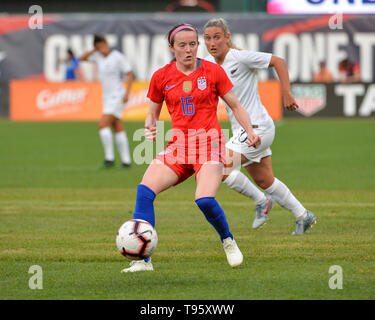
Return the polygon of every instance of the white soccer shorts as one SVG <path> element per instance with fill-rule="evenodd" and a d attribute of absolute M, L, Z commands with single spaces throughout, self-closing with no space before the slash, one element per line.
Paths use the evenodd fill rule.
<path fill-rule="evenodd" d="M 272 155 L 272 152 L 270 148 L 273 142 L 275 135 L 275 127 L 273 126 L 267 129 L 259 128 L 254 128 L 254 133 L 259 136 L 261 140 L 261 144 L 256 148 L 250 147 L 245 143 L 247 135 L 242 129 L 238 132 L 233 135 L 226 144 L 226 148 L 241 154 L 245 156 L 249 161 L 241 165 L 243 166 L 247 166 L 252 163 L 255 162 L 259 163 L 262 158 Z"/>
<path fill-rule="evenodd" d="M 110 114 L 114 116 L 119 119 L 122 119 L 123 114 L 123 110 L 125 106 L 123 99 L 124 95 L 112 95 L 103 99 L 103 114 Z"/>

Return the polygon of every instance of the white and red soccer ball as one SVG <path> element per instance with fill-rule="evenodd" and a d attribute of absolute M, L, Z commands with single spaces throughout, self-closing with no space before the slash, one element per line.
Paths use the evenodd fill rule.
<path fill-rule="evenodd" d="M 123 256 L 132 260 L 140 260 L 145 259 L 151 256 L 157 245 L 158 241 L 157 234 L 155 228 L 151 224 L 144 220 L 138 219 L 133 219 L 124 223 L 119 229 L 117 233 L 116 240 L 116 244 L 118 249 Z"/>

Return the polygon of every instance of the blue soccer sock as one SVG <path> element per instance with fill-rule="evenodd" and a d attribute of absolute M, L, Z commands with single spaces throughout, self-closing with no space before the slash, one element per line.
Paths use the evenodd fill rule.
<path fill-rule="evenodd" d="M 154 207 L 153 203 L 156 196 L 153 190 L 143 184 L 139 184 L 137 188 L 137 194 L 135 210 L 133 216 L 134 219 L 141 219 L 146 221 L 150 223 L 155 228 L 155 216 Z M 150 257 L 143 260 L 148 263 L 151 259 Z"/>
<path fill-rule="evenodd" d="M 135 209 L 133 216 L 134 219 L 141 219 L 146 221 L 150 223 L 155 228 L 155 218 L 154 205 L 153 203 L 156 196 L 153 190 L 143 184 L 139 184 L 137 188 L 137 195 Z"/>
<path fill-rule="evenodd" d="M 222 241 L 230 236 L 233 240 L 233 236 L 230 232 L 227 220 L 224 211 L 214 197 L 204 197 L 198 199 L 195 201 L 198 206 L 205 216 L 209 223 L 213 226 L 220 236 L 221 240 Z"/>

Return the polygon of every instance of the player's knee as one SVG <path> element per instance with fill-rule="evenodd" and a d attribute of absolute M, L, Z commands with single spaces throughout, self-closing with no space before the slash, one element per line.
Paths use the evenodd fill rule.
<path fill-rule="evenodd" d="M 114 129 L 115 133 L 118 133 L 125 132 L 124 128 L 123 127 L 115 126 L 114 125 Z"/>
<path fill-rule="evenodd" d="M 118 121 L 116 121 L 113 125 L 115 132 L 118 133 L 124 131 L 125 131 L 122 122 Z"/>
<path fill-rule="evenodd" d="M 98 125 L 98 129 L 100 130 L 106 128 L 110 126 L 107 121 L 100 121 Z"/>
<path fill-rule="evenodd" d="M 263 190 L 268 188 L 273 182 L 273 177 L 269 176 L 260 176 L 256 177 L 253 177 L 254 181 L 259 187 L 263 189 Z"/>
<path fill-rule="evenodd" d="M 214 198 L 216 196 L 216 192 L 215 190 L 211 190 L 203 189 L 205 190 L 199 189 L 201 190 L 197 190 L 195 194 L 195 199 L 197 200 L 201 198 Z"/>

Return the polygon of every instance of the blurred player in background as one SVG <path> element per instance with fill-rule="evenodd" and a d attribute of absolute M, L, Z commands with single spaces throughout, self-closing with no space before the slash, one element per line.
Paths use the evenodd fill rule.
<path fill-rule="evenodd" d="M 65 59 L 61 59 L 59 63 L 66 63 L 65 80 L 83 80 L 83 76 L 82 71 L 80 67 L 80 63 L 78 58 L 76 58 L 72 50 L 68 48 L 67 52 L 67 56 Z"/>
<path fill-rule="evenodd" d="M 358 63 L 353 63 L 347 58 L 346 58 L 339 63 L 339 81 L 342 83 L 353 83 L 360 82 L 360 68 Z"/>
<path fill-rule="evenodd" d="M 168 34 L 169 46 L 175 57 L 174 61 L 155 72 L 152 77 L 148 93 L 150 100 L 149 113 L 145 122 L 146 139 L 154 141 L 156 137 L 156 126 L 164 100 L 172 119 L 172 137 L 163 151 L 157 155 L 146 171 L 137 189 L 137 196 L 134 214 L 134 219 L 142 219 L 155 226 L 154 200 L 157 194 L 169 188 L 182 182 L 195 173 L 196 181 L 195 202 L 219 235 L 230 266 L 235 267 L 242 263 L 243 257 L 230 231 L 225 214 L 215 197 L 222 179 L 224 162 L 225 139 L 217 119 L 217 108 L 219 95 L 223 98 L 242 127 L 246 129 L 247 137 L 246 141 L 247 145 L 257 146 L 260 142 L 259 137 L 253 133 L 249 117 L 246 111 L 241 105 L 231 90 L 233 86 L 222 68 L 215 64 L 197 58 L 198 42 L 198 32 L 194 26 L 183 24 L 172 28 Z M 139 261 L 132 261 L 130 268 L 124 269 L 123 272 L 147 271 L 153 270 L 150 258 Z"/>
<path fill-rule="evenodd" d="M 296 219 L 296 228 L 293 234 L 303 234 L 316 220 L 315 215 L 309 211 L 296 199 L 287 186 L 273 175 L 270 147 L 274 139 L 275 129 L 273 121 L 262 104 L 258 92 L 258 85 L 257 70 L 274 66 L 279 77 L 282 90 L 284 106 L 289 110 L 294 110 L 298 107 L 290 89 L 288 70 L 283 59 L 269 53 L 255 52 L 236 49 L 232 43 L 229 29 L 225 20 L 221 18 L 212 18 L 204 25 L 204 38 L 207 49 L 210 55 L 207 59 L 222 66 L 234 85 L 233 91 L 247 111 L 253 124 L 254 131 L 261 139 L 261 145 L 257 148 L 251 148 L 243 142 L 246 137 L 246 133 L 233 115 L 231 109 L 227 108 L 229 119 L 231 123 L 233 135 L 226 145 L 228 166 L 232 162 L 226 173 L 229 176 L 224 176 L 224 182 L 233 189 L 253 199 L 256 204 L 256 212 L 253 224 L 254 229 L 258 228 L 267 221 L 273 200 L 293 213 Z M 257 185 L 266 191 L 266 195 L 256 187 L 238 170 L 234 170 L 242 163 Z"/>
<path fill-rule="evenodd" d="M 207 1 L 203 0 L 179 0 L 175 2 L 168 5 L 165 10 L 167 12 L 214 12 L 217 10 L 216 9 L 213 4 Z"/>
<path fill-rule="evenodd" d="M 320 83 L 329 83 L 333 82 L 333 78 L 332 74 L 328 69 L 326 66 L 325 62 L 320 62 L 319 67 L 319 71 L 313 75 L 313 82 Z"/>
<path fill-rule="evenodd" d="M 129 148 L 129 144 L 122 120 L 122 115 L 125 104 L 128 100 L 133 80 L 133 76 L 132 69 L 124 55 L 116 50 L 112 50 L 105 38 L 101 35 L 94 35 L 94 49 L 82 55 L 80 60 L 94 62 L 97 64 L 98 76 L 102 85 L 103 95 L 103 113 L 99 123 L 99 132 L 105 155 L 105 159 L 100 168 L 109 168 L 115 166 L 115 159 L 113 137 L 111 126 L 115 133 L 115 140 L 122 162 L 121 167 L 125 168 L 130 166 L 131 160 Z M 126 85 L 126 90 L 123 86 L 122 74 L 127 74 Z"/>

